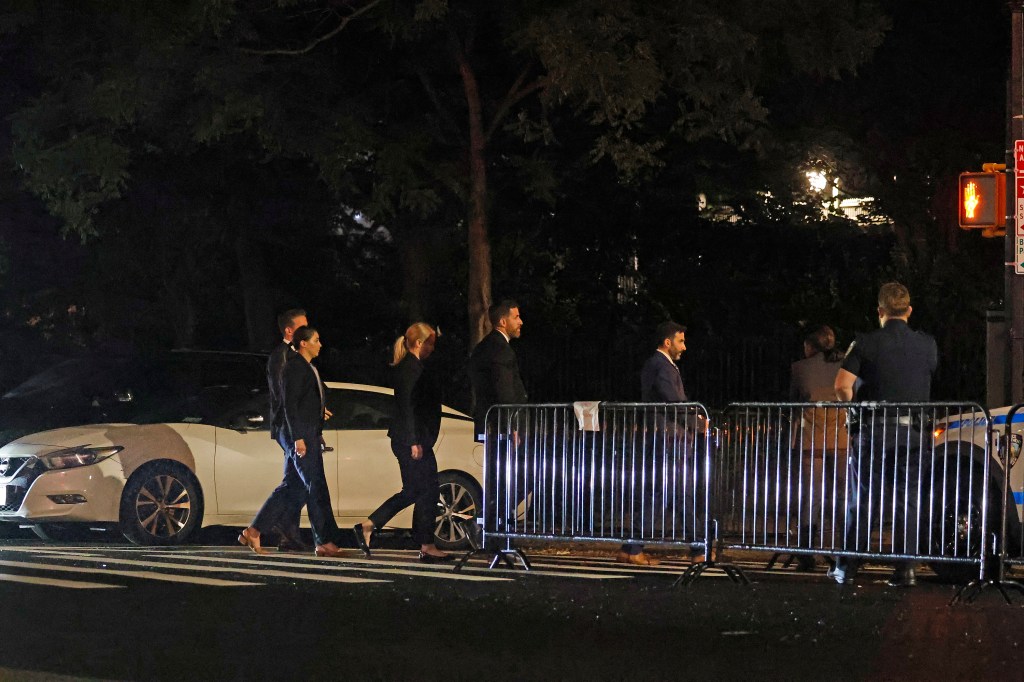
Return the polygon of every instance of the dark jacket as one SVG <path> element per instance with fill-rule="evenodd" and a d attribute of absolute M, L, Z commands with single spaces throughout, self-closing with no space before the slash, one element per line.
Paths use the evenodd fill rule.
<path fill-rule="evenodd" d="M 842 363 L 843 368 L 862 380 L 856 392 L 856 401 L 924 402 L 930 400 L 931 380 L 939 362 L 935 339 L 926 333 L 910 329 L 906 322 L 900 319 L 889 319 L 883 328 L 864 334 L 858 334 Z"/>
<path fill-rule="evenodd" d="M 270 408 L 269 414 L 270 420 L 270 434 L 272 439 L 276 440 L 285 427 L 285 418 L 283 406 L 283 373 L 285 365 L 288 359 L 296 354 L 289 344 L 283 341 L 272 350 L 269 356 L 266 369 Z"/>
<path fill-rule="evenodd" d="M 301 439 L 308 444 L 319 443 L 324 423 L 324 404 L 322 398 L 324 387 L 318 380 L 313 368 L 300 354 L 296 353 L 286 361 L 283 374 L 283 396 L 286 432 L 288 442 L 292 444 Z"/>
<path fill-rule="evenodd" d="M 641 395 L 643 402 L 660 402 L 669 403 L 688 402 L 678 367 L 663 352 L 657 351 L 645 362 L 641 372 Z"/>
<path fill-rule="evenodd" d="M 430 372 L 425 370 L 422 362 L 413 353 L 408 353 L 392 370 L 392 385 L 395 391 L 394 413 L 388 435 L 396 445 L 407 447 L 413 445 L 420 445 L 431 448 L 436 443 L 440 427 L 441 411 L 440 394 Z"/>
<path fill-rule="evenodd" d="M 516 354 L 500 331 L 494 330 L 483 338 L 472 351 L 469 363 L 469 373 L 474 399 L 473 413 L 476 434 L 484 433 L 486 412 L 492 406 L 498 404 L 519 404 L 527 402 L 527 394 L 521 378 Z"/>

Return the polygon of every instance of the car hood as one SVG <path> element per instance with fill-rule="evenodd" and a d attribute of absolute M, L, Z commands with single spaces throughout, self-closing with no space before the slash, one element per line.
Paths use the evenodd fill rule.
<path fill-rule="evenodd" d="M 111 444 L 111 431 L 131 425 L 123 424 L 98 424 L 85 426 L 62 428 L 30 434 L 14 440 L 0 448 L 0 454 L 10 454 L 15 452 L 39 454 L 58 449 L 82 445 L 102 445 Z"/>

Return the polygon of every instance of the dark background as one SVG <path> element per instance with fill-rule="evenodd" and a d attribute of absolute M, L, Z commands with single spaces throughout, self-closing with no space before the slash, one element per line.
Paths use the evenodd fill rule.
<path fill-rule="evenodd" d="M 224 40 L 239 45 L 298 45 L 359 3 L 301 2 L 304 20 L 268 0 L 259 14 L 238 14 L 180 46 L 122 3 L 14 2 L 0 19 L 0 388 L 7 389 L 59 358 L 182 347 L 261 351 L 275 342 L 273 314 L 290 306 L 305 306 L 326 343 L 321 363 L 332 378 L 382 383 L 391 342 L 415 318 L 439 325 L 443 334 L 435 360 L 448 378 L 447 401 L 468 409 L 465 211 L 457 190 L 444 195 L 449 169 L 458 181 L 463 152 L 431 140 L 431 155 L 409 162 L 417 132 L 431 130 L 438 116 L 400 89 L 408 72 L 448 68 L 430 61 L 446 39 L 387 26 L 408 18 L 384 2 L 340 38 L 294 61 L 261 57 L 267 91 L 252 91 L 245 54 L 222 50 Z M 885 0 L 864 10 L 889 26 L 878 46 L 862 44 L 814 18 L 791 32 L 762 28 L 756 93 L 767 114 L 746 136 L 678 135 L 670 126 L 671 97 L 659 98 L 637 129 L 663 141 L 660 166 L 627 177 L 620 164 L 593 158 L 600 133 L 583 117 L 547 101 L 523 104 L 522 118 L 544 122 L 554 143 L 541 144 L 517 128 L 490 144 L 487 168 L 494 299 L 516 297 L 526 323 L 517 347 L 531 400 L 636 399 L 638 367 L 651 349 L 650 330 L 668 316 L 688 326 L 688 350 L 682 361 L 688 393 L 715 408 L 737 399 L 785 399 L 789 368 L 808 324 L 832 324 L 842 347 L 876 325 L 874 296 L 880 283 L 897 278 L 912 290 L 913 325 L 936 336 L 942 356 L 933 394 L 936 399 L 984 400 L 984 311 L 1002 305 L 1002 241 L 957 229 L 956 175 L 1003 158 L 1009 13 L 999 0 L 971 3 Z M 493 16 L 476 3 L 454 3 L 446 16 L 456 34 L 474 20 L 476 68 L 482 79 L 507 72 L 507 15 Z M 857 69 L 790 71 L 769 54 L 789 39 L 833 30 L 831 50 L 856 52 Z M 820 211 L 807 195 L 802 168 L 829 168 L 852 196 L 874 196 L 872 222 Z M 261 124 L 228 120 L 229 105 L 205 117 L 209 93 L 195 86 L 211 73 L 260 98 Z M 406 155 L 390 166 L 333 168 L 322 145 L 329 138 L 341 149 L 352 140 Z M 115 99 L 112 73 L 138 79 L 132 106 Z M 326 111 L 344 111 L 332 139 L 315 127 Z M 133 152 L 123 169 L 105 143 L 111 140 Z M 380 123 L 348 130 L 347 120 Z M 372 228 L 354 218 L 357 211 L 376 222 Z M 113 186 L 118 196 L 90 202 Z M 437 98 L 453 97 L 437 79 Z"/>

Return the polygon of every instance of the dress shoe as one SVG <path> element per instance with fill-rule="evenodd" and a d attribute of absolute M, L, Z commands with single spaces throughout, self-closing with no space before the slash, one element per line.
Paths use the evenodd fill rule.
<path fill-rule="evenodd" d="M 237 539 L 238 539 L 239 544 L 249 547 L 255 554 L 265 554 L 266 550 L 261 546 L 259 536 L 254 536 L 249 534 L 248 528 L 242 530 Z"/>
<path fill-rule="evenodd" d="M 353 532 L 355 536 L 357 546 L 364 554 L 368 559 L 371 555 L 370 549 L 363 530 L 362 524 L 357 524 L 353 526 Z M 371 532 L 371 539 L 372 537 L 372 530 Z"/>
<path fill-rule="evenodd" d="M 312 547 L 304 542 L 300 538 L 293 536 L 282 536 L 278 544 L 279 551 L 296 552 L 307 552 Z"/>
<path fill-rule="evenodd" d="M 343 552 L 340 548 L 334 547 L 333 548 L 326 545 L 317 545 L 314 549 L 315 556 L 325 558 L 339 558 L 344 556 Z"/>
<path fill-rule="evenodd" d="M 418 556 L 418 560 L 423 563 L 433 564 L 434 563 L 443 563 L 453 559 L 452 555 L 436 555 L 420 552 Z"/>
<path fill-rule="evenodd" d="M 833 579 L 840 585 L 852 583 L 856 577 L 859 569 L 859 561 L 855 560 L 847 560 L 839 559 L 834 567 L 829 569 L 827 576 Z"/>
<path fill-rule="evenodd" d="M 896 566 L 892 578 L 886 583 L 891 587 L 912 587 L 916 585 L 916 574 L 915 569 L 911 566 Z"/>
<path fill-rule="evenodd" d="M 616 556 L 616 561 L 621 563 L 644 566 L 656 566 L 660 564 L 660 560 L 654 558 L 642 552 L 635 554 L 630 554 L 621 550 Z"/>

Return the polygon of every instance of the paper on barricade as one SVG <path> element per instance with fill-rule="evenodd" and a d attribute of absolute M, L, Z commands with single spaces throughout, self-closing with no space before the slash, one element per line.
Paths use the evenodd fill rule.
<path fill-rule="evenodd" d="M 580 429 L 584 431 L 600 432 L 599 411 L 600 401 L 578 401 L 573 403 L 574 412 Z"/>

